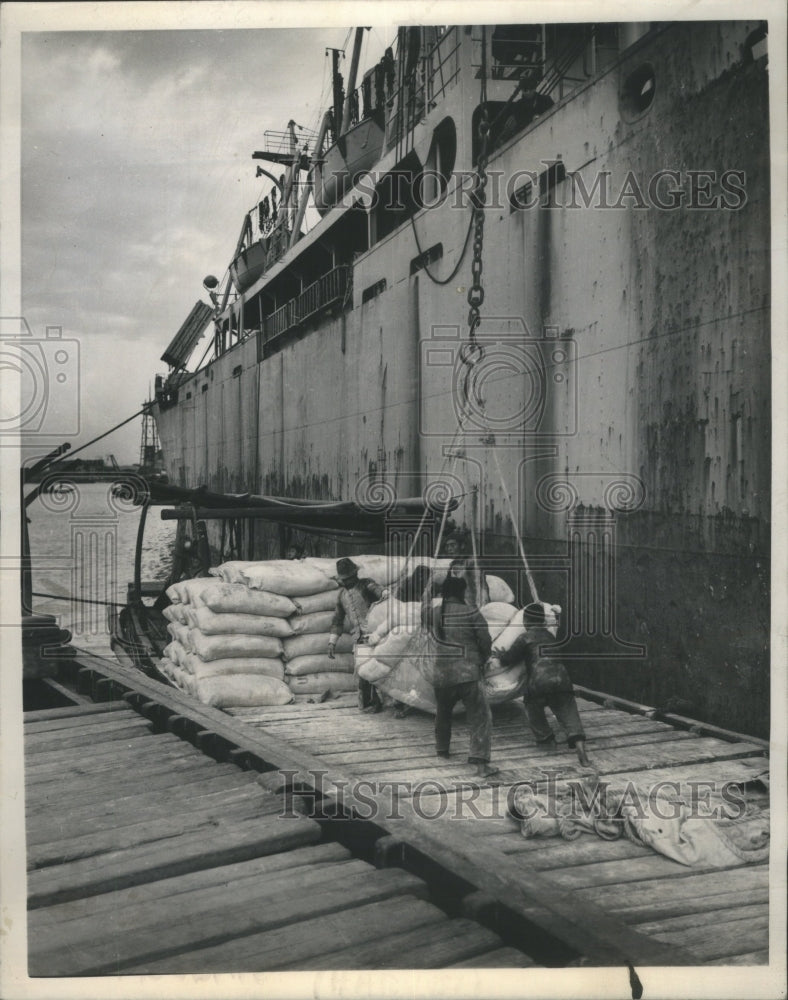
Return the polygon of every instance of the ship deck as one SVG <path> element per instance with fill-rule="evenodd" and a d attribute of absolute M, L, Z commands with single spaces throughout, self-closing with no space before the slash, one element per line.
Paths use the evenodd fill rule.
<path fill-rule="evenodd" d="M 38 976 L 319 969 L 445 968 L 454 966 L 767 964 L 768 960 L 768 864 L 713 870 L 686 867 L 625 840 L 605 841 L 588 834 L 570 842 L 557 838 L 524 839 L 505 812 L 509 787 L 550 770 L 560 779 L 580 773 L 573 752 L 536 748 L 515 702 L 494 710 L 493 753 L 501 773 L 486 782 L 471 782 L 464 719 L 458 716 L 450 761 L 435 759 L 430 716 L 360 715 L 352 695 L 317 703 L 223 712 L 109 660 L 81 652 L 72 665 L 77 686 L 99 703 L 27 714 L 25 724 L 27 802 L 30 975 Z M 769 768 L 762 742 L 703 735 L 587 699 L 579 698 L 591 759 L 601 777 L 650 784 L 663 778 L 739 782 L 759 805 L 769 804 L 757 781 Z M 396 799 L 381 793 L 381 783 L 400 783 Z M 341 914 L 341 921 L 321 919 L 326 913 Z"/>

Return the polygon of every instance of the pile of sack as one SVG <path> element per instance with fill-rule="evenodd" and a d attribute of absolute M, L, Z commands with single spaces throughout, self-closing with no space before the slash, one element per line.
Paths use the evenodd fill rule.
<path fill-rule="evenodd" d="M 313 557 L 301 560 L 231 561 L 210 570 L 211 576 L 178 582 L 166 590 L 172 605 L 164 609 L 172 641 L 165 649 L 159 669 L 171 682 L 205 704 L 221 708 L 288 704 L 295 695 L 318 697 L 330 690 L 333 694 L 355 690 L 353 640 L 347 633 L 339 638 L 333 660 L 327 656 L 328 638 L 337 601 L 336 560 Z M 383 588 L 391 587 L 401 578 L 407 565 L 404 557 L 354 556 L 361 577 L 371 578 Z M 407 568 L 428 564 L 439 580 L 447 572 L 450 560 L 416 559 Z"/>

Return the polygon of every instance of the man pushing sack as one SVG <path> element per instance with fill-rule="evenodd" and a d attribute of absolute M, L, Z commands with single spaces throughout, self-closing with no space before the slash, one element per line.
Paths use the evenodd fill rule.
<path fill-rule="evenodd" d="M 333 660 L 336 644 L 345 627 L 346 620 L 356 644 L 354 651 L 355 662 L 354 673 L 358 681 L 359 710 L 376 714 L 381 711 L 383 706 L 379 695 L 373 684 L 358 676 L 358 659 L 356 651 L 360 645 L 366 645 L 368 633 L 368 616 L 370 607 L 384 597 L 384 591 L 376 582 L 369 578 L 358 578 L 359 568 L 351 559 L 344 557 L 336 562 L 336 574 L 340 587 L 336 608 L 330 630 L 328 645 L 328 657 Z"/>

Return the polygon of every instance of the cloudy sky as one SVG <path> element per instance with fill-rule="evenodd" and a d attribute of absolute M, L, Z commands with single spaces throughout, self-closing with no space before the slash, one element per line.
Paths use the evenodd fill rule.
<path fill-rule="evenodd" d="M 265 129 L 284 130 L 289 119 L 313 129 L 330 95 L 330 63 L 325 46 L 351 47 L 346 27 L 315 29 L 25 32 L 21 45 L 22 311 L 37 336 L 52 324 L 81 343 L 81 434 L 74 448 L 136 411 L 147 396 L 155 373 L 168 370 L 160 356 L 198 298 L 206 299 L 201 280 L 210 272 L 222 278 L 236 244 L 243 217 L 271 184 L 256 178 L 252 151 L 263 147 Z M 137 421 L 84 453 L 95 457 L 113 453 L 121 463 L 138 461 L 141 424 Z M 367 34 L 365 63 L 377 57 L 396 29 L 380 25 Z"/>

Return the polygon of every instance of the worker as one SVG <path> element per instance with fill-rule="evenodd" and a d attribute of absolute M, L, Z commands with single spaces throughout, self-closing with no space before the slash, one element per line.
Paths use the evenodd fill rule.
<path fill-rule="evenodd" d="M 449 575 L 442 585 L 442 602 L 439 608 L 424 608 L 424 620 L 438 642 L 433 681 L 437 710 L 435 725 L 437 757 L 448 758 L 452 729 L 452 712 L 456 703 L 461 700 L 465 707 L 470 733 L 470 749 L 468 761 L 476 766 L 476 777 L 484 778 L 496 773 L 498 769 L 490 765 L 492 718 L 483 683 L 483 666 L 490 655 L 491 643 L 487 623 L 477 608 L 464 604 L 466 579 Z"/>
<path fill-rule="evenodd" d="M 567 735 L 569 749 L 575 748 L 582 766 L 589 767 L 590 763 L 585 747 L 585 736 L 570 677 L 564 665 L 557 660 L 541 656 L 541 649 L 555 642 L 555 636 L 548 628 L 545 605 L 535 601 L 523 609 L 524 634 L 516 639 L 509 649 L 493 648 L 493 654 L 505 668 L 523 662 L 527 675 L 524 699 L 526 716 L 538 745 L 546 747 L 556 747 L 555 735 L 545 714 L 545 707 L 549 707 Z M 556 605 L 548 606 L 551 613 L 560 612 Z"/>
<path fill-rule="evenodd" d="M 336 644 L 347 622 L 355 641 L 354 656 L 359 645 L 366 645 L 368 637 L 368 615 L 370 607 L 384 597 L 385 591 L 370 578 L 359 578 L 359 568 L 351 559 L 344 557 L 336 562 L 336 577 L 340 585 L 336 608 L 330 630 L 328 645 L 328 658 L 334 660 Z M 359 710 L 372 714 L 381 712 L 383 705 L 375 686 L 358 675 L 358 665 L 356 662 L 355 675 L 358 681 Z"/>

